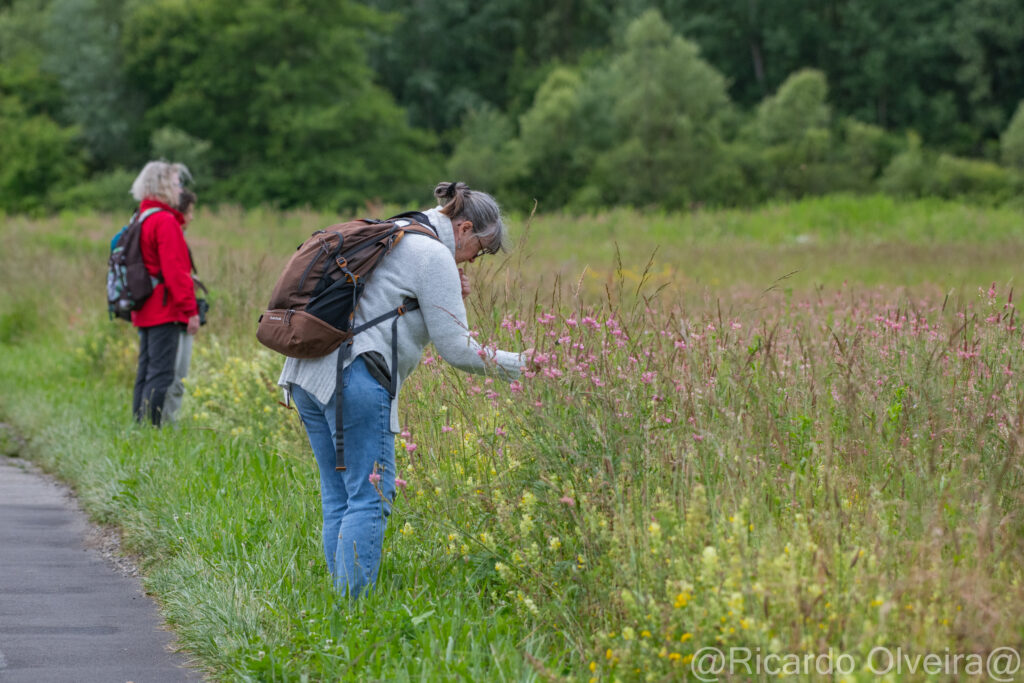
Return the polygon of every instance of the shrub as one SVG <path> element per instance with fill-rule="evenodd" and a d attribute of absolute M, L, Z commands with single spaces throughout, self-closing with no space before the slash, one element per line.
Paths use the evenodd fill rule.
<path fill-rule="evenodd" d="M 0 172 L 0 209 L 15 211 L 29 211 L 41 208 L 45 196 L 72 183 L 83 175 L 84 166 L 81 154 L 74 145 L 75 128 L 63 128 L 47 116 L 28 114 L 17 98 L 0 96 Z"/>
<path fill-rule="evenodd" d="M 54 209 L 92 209 L 119 213 L 132 211 L 135 203 L 130 193 L 131 185 L 135 177 L 135 173 L 122 169 L 116 169 L 110 172 L 97 175 L 86 181 L 52 194 L 48 203 Z"/>
<path fill-rule="evenodd" d="M 918 197 L 925 194 L 930 170 L 927 166 L 924 152 L 921 147 L 921 141 L 918 135 L 911 133 L 908 137 L 908 145 L 907 149 L 895 156 L 885 169 L 879 181 L 879 187 L 885 192 L 896 196 L 911 197 Z"/>

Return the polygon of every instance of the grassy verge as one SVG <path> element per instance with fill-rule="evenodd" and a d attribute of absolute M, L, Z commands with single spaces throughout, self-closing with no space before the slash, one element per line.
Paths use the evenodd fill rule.
<path fill-rule="evenodd" d="M 489 574 L 420 545 L 389 541 L 382 586 L 375 596 L 354 607 L 336 597 L 327 580 L 320 545 L 317 475 L 303 449 L 295 418 L 285 418 L 276 428 L 290 435 L 293 455 L 267 447 L 265 427 L 250 419 L 246 435 L 222 424 L 161 430 L 129 426 L 125 402 L 130 399 L 123 371 L 107 377 L 85 350 L 98 337 L 90 337 L 71 354 L 65 345 L 40 343 L 5 348 L 0 366 L 5 385 L 0 412 L 31 436 L 27 452 L 73 485 L 93 518 L 122 527 L 127 548 L 145 558 L 146 587 L 155 594 L 182 641 L 219 678 L 251 678 L 263 680 L 336 679 L 438 680 L 461 676 L 475 680 L 520 680 L 529 675 L 524 651 L 548 659 L 566 647 L 560 638 L 527 632 L 514 612 L 491 603 Z M 196 364 L 197 374 L 220 365 L 245 378 L 241 363 L 207 357 Z M 391 526 L 392 534 L 407 521 L 407 507 L 400 504 Z M 107 348 L 102 359 L 128 356 L 127 348 L 119 343 Z M 238 388 L 249 402 L 266 396 L 247 386 Z M 215 398 L 230 403 L 236 395 L 225 392 Z"/>
<path fill-rule="evenodd" d="M 460 375 L 429 355 L 403 394 L 404 433 L 398 443 L 400 476 L 407 481 L 389 526 L 380 591 L 356 607 L 331 592 L 320 551 L 316 472 L 296 416 L 276 405 L 277 358 L 254 344 L 251 323 L 277 267 L 257 246 L 291 241 L 318 217 L 220 213 L 202 236 L 219 319 L 200 336 L 181 427 L 159 431 L 128 425 L 134 353 L 131 330 L 105 322 L 82 282 L 100 282 L 95 216 L 9 224 L 0 314 L 0 414 L 30 437 L 30 453 L 74 484 L 90 514 L 122 526 L 128 546 L 145 557 L 146 580 L 188 648 L 219 678 L 264 680 L 341 679 L 364 680 L 676 679 L 687 675 L 702 646 L 759 648 L 766 653 L 848 653 L 858 665 L 850 679 L 874 680 L 863 668 L 873 647 L 982 654 L 1024 641 L 1024 468 L 1024 392 L 1018 379 L 1024 351 L 1012 293 L 1020 220 L 945 203 L 875 204 L 835 198 L 718 217 L 718 224 L 744 224 L 729 235 L 690 237 L 695 220 L 716 225 L 715 214 L 673 218 L 619 213 L 578 222 L 538 218 L 528 255 L 478 273 L 474 323 L 489 344 L 540 349 L 542 368 L 511 388 Z M 657 264 L 645 273 L 637 239 L 621 250 L 624 266 L 604 261 L 586 232 L 600 223 L 657 225 L 663 240 L 673 224 L 682 236 L 664 248 L 675 255 L 695 247 L 720 256 L 729 286 L 675 284 L 657 296 Z M 791 247 L 811 270 L 827 267 L 846 274 L 838 281 L 763 283 Z M 897 248 L 910 268 L 925 274 L 913 286 L 851 252 Z M 562 261 L 566 254 L 606 271 L 592 289 Z M 781 244 L 781 224 L 819 236 L 818 247 Z M 967 243 L 948 220 L 988 229 L 991 242 Z M 841 213 L 842 230 L 814 232 L 826 209 Z M 750 267 L 740 256 L 755 251 L 769 262 Z M 911 226 L 886 235 L 882 221 Z M 237 243 L 241 232 L 253 233 L 248 250 Z"/>

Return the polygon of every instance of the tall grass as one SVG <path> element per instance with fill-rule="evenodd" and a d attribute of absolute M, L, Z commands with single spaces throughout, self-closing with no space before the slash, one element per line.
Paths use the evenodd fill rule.
<path fill-rule="evenodd" d="M 429 352 L 403 393 L 398 475 L 406 481 L 391 518 L 379 591 L 355 606 L 335 596 L 319 551 L 316 471 L 297 418 L 275 402 L 279 358 L 255 345 L 252 327 L 279 266 L 304 235 L 334 219 L 310 214 L 201 214 L 191 237 L 204 275 L 215 291 L 213 321 L 199 336 L 182 426 L 158 431 L 128 424 L 134 345 L 131 331 L 102 319 L 102 242 L 111 219 L 89 216 L 6 223 L 0 322 L 0 414 L 30 437 L 30 452 L 75 485 L 93 516 L 122 526 L 127 544 L 144 557 L 148 584 L 189 649 L 216 678 L 266 680 L 387 680 L 676 679 L 688 675 L 692 657 L 702 646 L 744 646 L 779 653 L 847 652 L 862 663 L 877 644 L 919 652 L 987 652 L 1000 645 L 1020 646 L 1024 631 L 1021 371 L 1024 349 L 1011 292 L 1022 238 L 1020 215 L 940 203 L 839 198 L 740 212 L 669 216 L 621 212 L 583 218 L 538 217 L 517 254 L 476 269 L 471 321 L 485 343 L 538 350 L 537 365 L 511 387 L 456 373 Z"/>

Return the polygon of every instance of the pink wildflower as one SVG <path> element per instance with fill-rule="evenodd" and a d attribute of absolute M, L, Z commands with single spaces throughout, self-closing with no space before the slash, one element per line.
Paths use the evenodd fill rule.
<path fill-rule="evenodd" d="M 442 429 L 442 433 L 448 433 L 454 431 L 454 427 L 447 425 L 443 425 L 441 429 Z"/>
<path fill-rule="evenodd" d="M 495 432 L 496 435 L 502 437 L 506 436 L 507 432 L 500 427 L 496 427 Z"/>
<path fill-rule="evenodd" d="M 657 377 L 655 372 L 644 372 L 641 377 L 641 381 L 645 384 L 651 384 L 653 380 Z"/>
<path fill-rule="evenodd" d="M 369 481 L 375 485 L 379 483 L 381 478 L 380 474 L 376 472 L 372 472 L 368 477 Z"/>
<path fill-rule="evenodd" d="M 410 454 L 414 453 L 418 448 L 417 444 L 413 443 L 407 443 L 405 447 L 407 452 Z"/>
<path fill-rule="evenodd" d="M 988 297 L 991 298 L 995 298 L 996 294 L 996 284 L 994 281 L 988 291 Z"/>
<path fill-rule="evenodd" d="M 559 499 L 559 502 L 569 506 L 574 506 L 575 502 L 573 498 L 569 496 L 564 496 Z"/>
<path fill-rule="evenodd" d="M 396 477 L 395 482 L 396 487 L 403 490 L 407 487 L 407 481 L 399 477 Z"/>
<path fill-rule="evenodd" d="M 695 433 L 691 435 L 694 441 L 699 442 L 703 441 L 704 437 L 699 434 Z"/>
<path fill-rule="evenodd" d="M 569 326 L 572 327 L 577 327 L 578 323 L 574 316 L 569 318 L 564 322 Z"/>

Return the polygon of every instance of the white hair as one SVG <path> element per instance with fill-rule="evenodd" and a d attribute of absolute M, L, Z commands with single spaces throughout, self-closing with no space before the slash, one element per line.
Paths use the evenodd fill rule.
<path fill-rule="evenodd" d="M 507 231 L 502 218 L 499 205 L 491 195 L 480 191 L 470 189 L 464 182 L 442 182 L 436 186 L 434 194 L 442 208 L 441 212 L 451 218 L 454 222 L 458 220 L 469 220 L 473 226 L 473 232 L 481 238 L 481 243 L 489 253 L 496 253 L 507 248 Z"/>
<path fill-rule="evenodd" d="M 183 181 L 192 178 L 185 164 L 162 161 L 149 161 L 134 181 L 131 188 L 131 194 L 138 202 L 148 198 L 153 198 L 172 206 L 178 206 Z"/>

